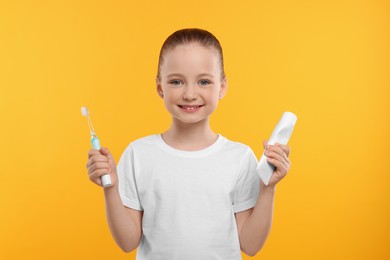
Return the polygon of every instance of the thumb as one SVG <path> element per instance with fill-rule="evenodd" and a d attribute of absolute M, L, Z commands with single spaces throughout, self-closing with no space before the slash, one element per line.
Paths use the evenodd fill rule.
<path fill-rule="evenodd" d="M 116 171 L 116 166 L 115 161 L 113 157 L 108 148 L 104 147 L 103 146 L 100 150 L 100 152 L 108 158 L 109 162 L 111 168 Z"/>
<path fill-rule="evenodd" d="M 104 155 L 108 157 L 107 158 L 110 160 L 111 159 L 113 160 L 114 159 L 108 148 L 104 147 L 100 147 L 102 148 L 99 150 L 103 156 Z"/>
<path fill-rule="evenodd" d="M 263 146 L 265 149 L 266 144 L 267 146 L 268 141 L 269 140 L 263 140 Z"/>

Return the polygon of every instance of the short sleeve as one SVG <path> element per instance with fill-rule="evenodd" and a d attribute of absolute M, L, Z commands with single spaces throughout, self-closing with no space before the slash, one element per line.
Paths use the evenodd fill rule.
<path fill-rule="evenodd" d="M 143 211 L 139 198 L 137 189 L 136 180 L 134 169 L 134 161 L 133 150 L 131 144 L 125 149 L 117 165 L 118 182 L 118 186 L 119 192 L 123 205 L 130 208 L 137 210 Z"/>
<path fill-rule="evenodd" d="M 234 213 L 246 210 L 255 206 L 259 192 L 260 184 L 260 180 L 257 174 L 256 167 L 257 169 L 258 162 L 257 157 L 249 146 L 248 149 L 241 164 L 240 170 L 235 188 L 233 205 Z"/>

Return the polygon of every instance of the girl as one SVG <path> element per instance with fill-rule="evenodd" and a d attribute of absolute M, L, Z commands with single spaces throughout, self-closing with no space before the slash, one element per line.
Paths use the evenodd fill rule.
<path fill-rule="evenodd" d="M 210 116 L 217 106 L 219 100 L 225 96 L 227 89 L 227 79 L 224 72 L 222 49 L 219 42 L 214 35 L 205 30 L 192 28 L 176 31 L 166 39 L 160 52 L 156 82 L 157 93 L 163 100 L 166 108 L 173 118 L 170 128 L 162 134 L 154 134 L 135 140 L 128 145 L 116 166 L 114 159 L 107 148 L 97 150 L 89 149 L 87 167 L 90 180 L 101 186 L 100 177 L 108 172 L 114 185 L 104 189 L 106 211 L 109 228 L 116 243 L 126 252 L 130 252 L 137 248 L 137 260 L 180 259 L 197 259 L 242 260 L 240 250 L 253 257 L 262 247 L 269 233 L 272 221 L 275 186 L 287 173 L 290 167 L 288 146 L 277 144 L 268 147 L 265 140 L 263 144 L 269 160 L 276 168 L 268 185 L 264 185 L 256 173 L 257 158 L 249 146 L 241 143 L 232 141 L 220 134 L 214 133 L 209 124 Z"/>

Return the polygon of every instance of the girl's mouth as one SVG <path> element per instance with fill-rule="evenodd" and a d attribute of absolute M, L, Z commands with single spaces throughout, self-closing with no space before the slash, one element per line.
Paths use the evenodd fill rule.
<path fill-rule="evenodd" d="M 197 111 L 202 107 L 205 105 L 197 105 L 193 106 L 195 105 L 190 106 L 182 105 L 177 105 L 184 111 L 189 112 L 193 112 Z"/>

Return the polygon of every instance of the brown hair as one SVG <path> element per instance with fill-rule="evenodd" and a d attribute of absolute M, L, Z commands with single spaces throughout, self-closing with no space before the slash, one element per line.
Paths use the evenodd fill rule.
<path fill-rule="evenodd" d="M 166 39 L 161 48 L 160 52 L 158 66 L 157 77 L 160 81 L 160 68 L 163 61 L 165 53 L 170 50 L 174 49 L 176 46 L 181 45 L 193 43 L 198 43 L 204 47 L 212 48 L 217 51 L 219 55 L 219 59 L 221 75 L 222 80 L 225 76 L 223 58 L 222 48 L 217 38 L 211 33 L 203 29 L 193 28 L 184 29 L 178 30 L 172 34 Z"/>

